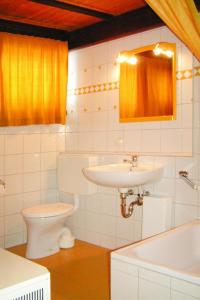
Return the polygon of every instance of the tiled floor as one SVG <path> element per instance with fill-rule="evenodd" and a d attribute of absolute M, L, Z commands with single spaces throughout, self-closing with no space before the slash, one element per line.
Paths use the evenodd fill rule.
<path fill-rule="evenodd" d="M 36 262 L 48 268 L 51 274 L 51 284 L 52 296 L 51 300 L 109 300 L 109 250 L 104 248 L 98 247 L 97 246 L 80 241 L 76 241 L 75 247 L 68 249 L 63 249 L 58 253 L 45 258 L 34 260 Z M 25 256 L 25 245 L 20 245 L 7 249 L 10 251 L 21 256 Z"/>

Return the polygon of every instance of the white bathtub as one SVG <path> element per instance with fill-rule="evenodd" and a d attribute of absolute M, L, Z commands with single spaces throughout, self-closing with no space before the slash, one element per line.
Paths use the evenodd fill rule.
<path fill-rule="evenodd" d="M 123 279 L 117 278 L 116 273 L 119 270 L 118 274 L 128 274 L 136 278 L 136 276 L 139 283 L 141 274 L 149 274 L 146 279 L 150 282 L 152 282 L 153 278 L 161 276 L 167 280 L 169 279 L 169 289 L 171 294 L 171 288 L 179 282 L 179 287 L 181 280 L 189 284 L 192 291 L 191 297 L 195 297 L 196 299 L 200 299 L 200 220 L 181 226 L 169 231 L 115 251 L 111 255 L 111 268 L 112 300 L 119 299 L 120 290 L 117 289 Z M 189 298 L 173 297 L 171 295 L 169 299 L 191 299 Z M 138 297 L 135 295 L 132 299 L 151 299 L 151 297 L 145 298 Z M 156 282 L 160 285 L 161 279 Z M 141 290 L 137 292 L 141 295 Z M 195 296 L 193 293 L 195 287 Z M 136 286 L 140 286 L 137 282 Z M 155 295 L 152 299 L 156 299 Z M 144 280 L 144 275 L 141 276 Z M 158 298 L 162 299 L 160 295 Z"/>

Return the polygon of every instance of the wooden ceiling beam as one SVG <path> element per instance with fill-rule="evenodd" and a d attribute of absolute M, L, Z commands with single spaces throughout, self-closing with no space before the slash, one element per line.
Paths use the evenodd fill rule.
<path fill-rule="evenodd" d="M 69 48 L 72 49 L 79 48 L 91 45 L 100 42 L 117 38 L 131 34 L 139 32 L 152 28 L 158 27 L 164 25 L 163 21 L 157 16 L 149 6 L 145 6 L 145 7 L 129 12 L 113 18 L 112 20 L 98 23 L 89 26 L 69 33 Z"/>
<path fill-rule="evenodd" d="M 194 2 L 198 11 L 200 11 L 200 0 L 194 0 Z"/>
<path fill-rule="evenodd" d="M 57 1 L 53 0 L 29 0 L 32 2 L 42 4 L 46 6 L 50 6 L 58 8 L 65 10 L 74 12 L 87 15 L 101 19 L 105 20 L 109 20 L 113 18 L 113 15 L 95 10 L 79 6 L 71 4 L 64 2 Z"/>
<path fill-rule="evenodd" d="M 42 37 L 47 38 L 51 38 L 57 40 L 65 41 L 68 40 L 68 32 L 63 30 L 55 29 L 39 26 L 32 25 L 28 24 L 0 19 L 0 31 L 18 34 L 28 35 Z"/>

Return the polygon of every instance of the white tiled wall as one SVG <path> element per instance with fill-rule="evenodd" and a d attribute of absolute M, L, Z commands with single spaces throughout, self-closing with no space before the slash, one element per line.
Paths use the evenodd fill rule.
<path fill-rule="evenodd" d="M 22 243 L 26 239 L 25 227 L 20 212 L 22 208 L 31 206 L 43 202 L 55 202 L 58 198 L 56 176 L 56 171 L 57 165 L 56 160 L 58 152 L 65 150 L 65 126 L 52 125 L 48 126 L 4 127 L 0 128 L 0 176 L 6 183 L 6 190 L 4 195 L 0 195 L 0 246 L 8 247 L 13 245 Z"/>
<path fill-rule="evenodd" d="M 140 161 L 144 161 L 156 163 L 162 163 L 165 167 L 163 178 L 160 182 L 146 188 L 153 192 L 170 195 L 173 199 L 171 226 L 175 226 L 197 218 L 200 205 L 198 192 L 191 189 L 179 178 L 178 172 L 182 169 L 190 169 L 190 177 L 197 182 L 200 181 L 199 169 L 200 147 L 199 136 L 200 116 L 199 112 L 200 90 L 200 77 L 198 76 L 189 79 L 177 80 L 177 120 L 173 121 L 134 123 L 119 123 L 119 104 L 118 89 L 81 95 L 68 95 L 68 118 L 66 138 L 66 151 L 78 151 L 95 152 L 100 155 L 103 163 L 120 161 L 124 158 L 123 154 L 137 152 L 140 157 Z M 200 65 L 193 57 L 190 51 L 165 27 L 160 28 L 71 52 L 69 56 L 69 89 L 72 89 L 94 85 L 100 83 L 119 81 L 119 67 L 116 63 L 116 58 L 120 51 L 127 50 L 162 41 L 173 42 L 177 45 L 177 70 L 180 71 L 193 68 Z M 103 246 L 113 248 L 141 239 L 142 217 L 142 208 L 137 208 L 132 217 L 128 219 L 121 218 L 119 210 L 120 206 L 119 193 L 113 189 L 98 188 L 98 195 L 81 197 L 81 206 L 77 213 L 67 221 L 78 238 Z M 70 201 L 68 196 L 68 200 L 63 197 L 64 201 Z M 119 155 L 112 155 L 113 152 Z"/>

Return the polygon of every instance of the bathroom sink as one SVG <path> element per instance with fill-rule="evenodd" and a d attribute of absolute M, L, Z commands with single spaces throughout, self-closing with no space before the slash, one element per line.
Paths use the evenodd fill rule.
<path fill-rule="evenodd" d="M 84 168 L 83 173 L 87 179 L 91 181 L 96 184 L 108 187 L 112 187 L 121 189 L 122 188 L 130 188 L 151 183 L 160 179 L 162 174 L 163 168 L 161 165 L 145 164 L 140 164 L 135 167 L 131 167 L 130 163 L 118 163 L 116 164 L 112 164 L 90 167 Z"/>

